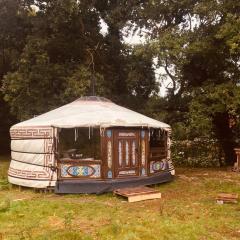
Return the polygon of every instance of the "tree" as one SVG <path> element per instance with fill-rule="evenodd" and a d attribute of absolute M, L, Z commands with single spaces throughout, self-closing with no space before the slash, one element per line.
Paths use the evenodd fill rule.
<path fill-rule="evenodd" d="M 39 114 L 56 107 L 72 99 L 75 95 L 65 99 L 65 93 L 69 88 L 69 84 L 76 84 L 72 81 L 81 81 L 81 75 L 81 70 L 77 76 L 76 72 L 80 65 L 88 71 L 91 76 L 93 62 L 92 61 L 92 51 L 99 43 L 102 39 L 99 29 L 99 18 L 95 11 L 92 11 L 92 5 L 84 1 L 79 2 L 70 0 L 67 1 L 37 1 L 36 3 L 39 9 L 34 15 L 31 20 L 32 26 L 31 31 L 26 38 L 26 42 L 18 59 L 18 66 L 15 71 L 10 72 L 4 76 L 3 86 L 2 89 L 5 95 L 5 99 L 9 104 L 13 113 L 17 115 L 18 119 L 26 119 Z M 87 94 L 90 90 L 86 90 L 78 94 Z M 87 85 L 88 81 L 83 84 Z"/>
<path fill-rule="evenodd" d="M 199 137 L 208 130 L 208 137 L 213 137 L 217 138 L 225 154 L 225 159 L 228 164 L 232 164 L 234 160 L 234 153 L 233 149 L 237 142 L 238 137 L 235 133 L 235 128 L 229 127 L 229 122 L 233 117 L 237 126 L 239 107 L 237 99 L 238 94 L 235 91 L 238 87 L 240 76 L 239 62 L 240 58 L 239 51 L 239 13 L 240 5 L 237 1 L 212 0 L 210 1 L 179 1 L 175 2 L 167 1 L 146 1 L 141 9 L 138 13 L 139 17 L 135 20 L 144 28 L 150 28 L 151 40 L 150 44 L 153 54 L 158 60 L 158 66 L 165 70 L 165 74 L 162 75 L 163 79 L 167 75 L 172 82 L 168 90 L 166 98 L 166 105 L 168 109 L 168 114 L 166 117 L 174 125 L 182 124 L 186 137 L 192 139 L 195 137 Z M 199 128 L 188 128 L 190 121 L 193 126 L 199 126 Z M 213 104 L 211 94 L 213 94 L 215 100 L 219 104 Z M 193 110 L 197 107 L 202 110 L 200 115 L 198 111 Z M 233 108 L 235 112 L 233 116 L 229 108 Z M 230 93 L 222 96 L 225 90 Z M 233 101 L 231 95 L 235 96 Z"/>
<path fill-rule="evenodd" d="M 131 2 L 127 8 L 128 1 L 119 1 L 117 5 L 115 1 L 85 1 L 69 0 L 65 1 L 55 0 L 43 1 L 39 0 L 33 3 L 39 8 L 36 12 L 30 5 L 28 9 L 31 14 L 31 30 L 27 36 L 21 52 L 17 59 L 17 68 L 4 75 L 2 90 L 4 94 L 4 98 L 9 104 L 12 112 L 20 119 L 26 119 L 49 110 L 83 95 L 91 95 L 95 81 L 95 92 L 125 105 L 138 100 L 143 103 L 157 89 L 154 77 L 154 70 L 152 66 L 152 56 L 144 53 L 144 47 L 139 46 L 133 49 L 123 43 L 123 29 L 131 15 L 135 1 Z M 100 22 L 103 18 L 108 26 L 108 32 L 104 37 L 100 32 Z M 132 104 L 136 109 L 138 104 Z"/>
<path fill-rule="evenodd" d="M 240 33 L 240 5 L 238 1 L 230 0 L 210 0 L 152 1 L 132 0 L 128 1 L 112 0 L 86 1 L 68 0 L 64 1 L 56 0 L 37 0 L 5 1 L 1 0 L 0 19 L 5 20 L 0 22 L 0 45 L 1 85 L 2 93 L 12 112 L 20 119 L 25 119 L 44 112 L 70 101 L 82 95 L 90 95 L 94 91 L 98 94 L 108 97 L 114 101 L 169 123 L 176 129 L 174 137 L 191 139 L 204 137 L 217 139 L 225 153 L 227 163 L 232 164 L 233 156 L 233 149 L 239 138 L 239 132 L 236 128 L 239 124 L 239 108 L 238 97 L 240 73 Z M 146 43 L 133 46 L 129 46 L 122 41 L 126 31 L 130 34 L 138 30 L 146 36 Z M 165 98 L 158 97 L 159 87 L 166 78 L 170 81 Z M 154 68 L 161 68 L 160 83 L 155 75 Z M 101 34 L 101 22 L 105 23 L 107 30 L 105 34 Z M 0 100 L 1 106 L 5 105 L 5 111 L 9 111 L 6 103 Z"/>
<path fill-rule="evenodd" d="M 13 71 L 17 68 L 17 60 L 26 41 L 26 37 L 29 32 L 31 25 L 29 21 L 30 16 L 28 14 L 27 5 L 23 1 L 5 0 L 0 0 L 0 87 L 1 89 L 3 76 L 8 72 Z M 9 150 L 9 128 L 16 120 L 14 116 L 10 112 L 9 106 L 7 104 L 3 99 L 4 95 L 0 91 L 0 132 L 1 136 L 0 141 L 0 153 L 5 152 Z"/>
<path fill-rule="evenodd" d="M 17 71 L 8 73 L 4 76 L 2 89 L 5 95 L 3 99 L 10 103 L 11 111 L 16 115 L 18 119 L 23 120 L 39 114 L 57 106 L 61 101 L 61 95 L 60 95 L 64 88 L 64 82 L 63 80 L 66 73 L 63 65 L 51 63 L 48 55 L 46 51 L 46 46 L 47 42 L 41 39 L 29 39 L 24 49 L 19 61 L 19 67 Z"/>

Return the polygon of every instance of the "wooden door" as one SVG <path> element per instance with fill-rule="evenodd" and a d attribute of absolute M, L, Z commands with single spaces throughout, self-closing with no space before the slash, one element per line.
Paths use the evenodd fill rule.
<path fill-rule="evenodd" d="M 131 131 L 132 130 L 116 130 L 115 133 L 115 151 L 114 149 L 115 155 L 115 172 L 117 177 L 139 176 L 139 158 L 140 154 L 139 137 L 139 131 L 135 130 Z"/>

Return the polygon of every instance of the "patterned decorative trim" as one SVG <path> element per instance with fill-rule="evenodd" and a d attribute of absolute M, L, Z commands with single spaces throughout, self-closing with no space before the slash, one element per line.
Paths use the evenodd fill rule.
<path fill-rule="evenodd" d="M 134 139 L 132 142 L 132 164 L 135 165 L 136 163 L 136 142 Z"/>
<path fill-rule="evenodd" d="M 20 139 L 45 138 L 53 138 L 54 134 L 53 132 L 53 128 L 49 127 L 21 127 L 17 128 L 14 128 L 10 130 L 10 135 L 12 139 Z"/>
<path fill-rule="evenodd" d="M 145 165 L 146 161 L 146 146 L 145 141 L 143 138 L 141 141 L 141 150 L 142 148 L 141 156 L 141 160 L 143 167 Z"/>
<path fill-rule="evenodd" d="M 106 133 L 104 137 L 105 137 L 105 142 L 104 140 L 105 145 L 104 149 L 106 158 L 106 169 L 104 169 L 106 179 L 107 178 L 112 178 L 113 176 L 113 169 L 112 171 L 113 163 L 113 130 L 107 128 Z"/>
<path fill-rule="evenodd" d="M 65 164 L 61 164 L 61 177 L 66 178 L 100 178 L 101 175 L 100 170 L 100 166 L 99 164 L 87 165 L 75 165 Z"/>
<path fill-rule="evenodd" d="M 54 158 L 51 153 L 54 153 L 54 142 L 53 138 L 49 138 L 51 139 L 44 139 L 44 151 L 46 154 L 44 156 L 44 164 L 47 168 L 46 169 L 47 171 L 51 171 L 50 170 L 48 166 L 50 165 L 54 165 Z"/>
<path fill-rule="evenodd" d="M 29 181 L 43 181 L 44 183 L 44 181 L 48 182 L 48 187 L 49 185 L 49 183 L 52 182 L 56 182 L 56 178 L 54 179 L 31 179 L 19 177 L 10 175 L 9 173 L 8 176 L 9 177 L 17 179 L 23 179 Z M 45 185 L 44 187 L 46 187 Z"/>
<path fill-rule="evenodd" d="M 129 164 L 129 146 L 128 141 L 126 141 L 125 146 L 125 162 L 128 167 Z"/>
<path fill-rule="evenodd" d="M 160 161 L 151 161 L 150 164 L 150 173 L 153 173 L 161 171 L 168 170 L 169 168 L 169 166 L 168 161 L 164 160 Z"/>
<path fill-rule="evenodd" d="M 119 174 L 122 175 L 135 175 L 136 173 L 136 171 L 134 170 L 125 170 L 127 171 L 122 170 L 124 171 L 119 171 Z"/>
<path fill-rule="evenodd" d="M 12 168 L 10 167 L 8 172 L 10 176 L 26 179 L 30 179 L 34 180 L 41 179 L 49 179 L 51 176 L 52 172 L 50 168 L 49 167 L 50 165 L 54 166 L 54 156 L 53 158 L 52 154 L 54 151 L 53 146 L 54 148 L 54 139 L 53 141 L 54 133 L 53 128 L 47 127 L 21 127 L 19 128 L 15 128 L 10 130 L 10 134 L 12 139 L 17 139 L 21 140 L 30 139 L 40 139 L 38 138 L 44 139 L 44 154 L 44 164 L 43 171 L 34 171 L 18 169 Z"/>
<path fill-rule="evenodd" d="M 167 159 L 170 159 L 171 157 L 171 139 L 170 138 L 171 134 L 169 131 L 167 134 Z"/>
<path fill-rule="evenodd" d="M 133 132 L 119 132 L 118 136 L 119 134 L 119 137 L 136 137 L 136 134 Z"/>
<path fill-rule="evenodd" d="M 109 178 L 112 178 L 112 171 L 110 169 L 107 174 L 108 179 Z"/>
<path fill-rule="evenodd" d="M 54 134 L 53 128 L 45 127 L 22 127 L 20 128 L 15 128 L 10 130 L 10 134 L 12 139 L 22 139 L 20 140 L 29 139 L 33 139 L 40 138 L 44 139 L 44 153 L 46 153 L 44 156 L 44 163 L 45 169 L 48 173 L 49 172 L 51 171 L 48 166 L 54 164 L 54 158 L 52 158 L 51 153 L 55 152 L 54 151 L 53 146 L 54 148 L 54 142 L 53 138 Z"/>
<path fill-rule="evenodd" d="M 141 138 L 144 138 L 145 136 L 145 131 L 143 130 L 141 130 Z"/>
<path fill-rule="evenodd" d="M 109 140 L 107 143 L 107 156 L 108 168 L 111 168 L 112 166 L 112 142 Z"/>
<path fill-rule="evenodd" d="M 10 167 L 8 171 L 8 173 L 10 176 L 17 177 L 25 179 L 30 179 L 34 180 L 43 179 L 49 179 L 50 177 L 50 173 L 45 171 L 35 171 L 25 170 L 13 168 Z"/>
<path fill-rule="evenodd" d="M 123 156 L 122 149 L 122 142 L 120 139 L 118 142 L 118 163 L 121 168 L 122 166 L 122 160 Z"/>

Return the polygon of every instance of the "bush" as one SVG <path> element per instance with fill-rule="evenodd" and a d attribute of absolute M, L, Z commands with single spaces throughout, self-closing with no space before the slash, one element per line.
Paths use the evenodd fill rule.
<path fill-rule="evenodd" d="M 192 141 L 188 140 L 182 141 L 173 141 L 172 148 L 172 159 L 174 163 L 175 166 L 202 167 L 218 167 L 223 164 L 224 159 L 219 146 L 215 140 L 203 139 L 195 139 Z"/>

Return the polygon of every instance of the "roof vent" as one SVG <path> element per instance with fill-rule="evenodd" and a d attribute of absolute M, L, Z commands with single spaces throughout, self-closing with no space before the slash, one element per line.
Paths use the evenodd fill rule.
<path fill-rule="evenodd" d="M 105 102 L 112 102 L 108 99 L 103 97 L 95 96 L 83 96 L 85 97 L 81 97 L 76 100 L 77 101 L 90 101 Z"/>

